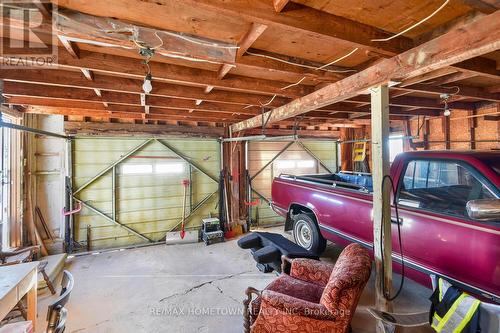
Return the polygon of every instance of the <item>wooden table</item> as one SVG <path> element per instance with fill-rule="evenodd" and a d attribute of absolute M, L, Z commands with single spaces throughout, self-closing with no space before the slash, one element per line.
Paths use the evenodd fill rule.
<path fill-rule="evenodd" d="M 27 319 L 33 322 L 32 323 L 34 332 L 35 330 L 37 311 L 37 270 L 38 262 L 25 263 L 0 267 L 0 320 L 4 318 L 16 305 L 21 300 L 24 295 L 27 295 Z"/>

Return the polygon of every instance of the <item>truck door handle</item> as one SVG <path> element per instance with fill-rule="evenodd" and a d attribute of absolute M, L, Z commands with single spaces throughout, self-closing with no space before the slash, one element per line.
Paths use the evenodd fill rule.
<path fill-rule="evenodd" d="M 403 223 L 403 218 L 400 217 L 398 220 L 396 217 L 391 217 L 391 223 L 398 224 L 402 225 Z"/>

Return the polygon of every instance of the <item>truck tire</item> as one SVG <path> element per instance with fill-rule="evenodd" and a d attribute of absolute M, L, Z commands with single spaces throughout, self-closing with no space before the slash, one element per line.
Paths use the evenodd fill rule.
<path fill-rule="evenodd" d="M 294 222 L 293 227 L 293 233 L 295 242 L 302 247 L 312 252 L 317 255 L 320 255 L 325 249 L 326 245 L 326 241 L 321 234 L 318 226 L 315 220 L 315 218 L 308 214 L 301 213 L 293 217 Z"/>

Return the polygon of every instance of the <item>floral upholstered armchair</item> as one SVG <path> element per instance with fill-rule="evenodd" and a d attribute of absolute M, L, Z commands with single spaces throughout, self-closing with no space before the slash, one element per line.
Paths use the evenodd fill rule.
<path fill-rule="evenodd" d="M 261 292 L 251 287 L 246 290 L 247 298 L 244 302 L 245 308 L 245 332 L 259 333 L 298 332 L 321 332 L 344 333 L 349 331 L 351 320 L 362 292 L 369 278 L 371 270 L 371 261 L 367 250 L 357 244 L 351 244 L 343 250 L 334 266 L 323 262 L 309 259 L 289 259 L 282 256 L 283 268 L 286 268 L 287 263 L 291 263 L 290 275 L 283 273 Z"/>

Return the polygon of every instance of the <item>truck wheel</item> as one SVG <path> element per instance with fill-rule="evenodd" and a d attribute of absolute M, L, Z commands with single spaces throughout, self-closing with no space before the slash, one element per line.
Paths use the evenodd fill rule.
<path fill-rule="evenodd" d="M 296 243 L 302 247 L 318 255 L 322 253 L 325 249 L 326 245 L 326 240 L 322 236 L 316 223 L 314 218 L 307 214 L 301 213 L 294 217 L 293 235 Z"/>

